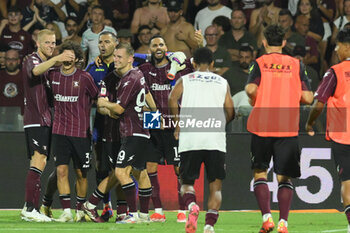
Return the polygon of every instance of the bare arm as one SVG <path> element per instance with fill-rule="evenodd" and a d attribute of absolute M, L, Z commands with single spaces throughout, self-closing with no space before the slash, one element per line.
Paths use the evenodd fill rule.
<path fill-rule="evenodd" d="M 245 88 L 246 93 L 249 98 L 249 102 L 253 107 L 255 104 L 257 94 L 258 86 L 254 83 L 250 83 L 246 85 Z"/>
<path fill-rule="evenodd" d="M 312 104 L 314 98 L 313 93 L 312 91 L 302 91 L 302 93 L 300 103 L 307 104 L 309 105 Z"/>
<path fill-rule="evenodd" d="M 122 115 L 124 113 L 125 109 L 120 105 L 116 103 L 109 102 L 107 97 L 101 97 L 99 98 L 98 99 L 97 104 L 98 108 L 104 108 L 108 109 L 109 112 L 110 110 L 110 114 L 117 115 Z"/>
<path fill-rule="evenodd" d="M 136 10 L 133 17 L 131 24 L 131 32 L 134 34 L 136 34 L 138 30 L 139 26 L 140 19 L 141 9 L 139 8 L 140 9 L 136 9 Z"/>
<path fill-rule="evenodd" d="M 235 114 L 233 101 L 231 96 L 230 89 L 229 85 L 227 83 L 227 90 L 224 104 L 224 108 L 226 116 L 226 122 L 228 123 L 232 120 L 234 119 Z"/>
<path fill-rule="evenodd" d="M 40 65 L 35 66 L 32 72 L 34 76 L 38 76 L 44 73 L 56 64 L 56 62 L 72 61 L 73 60 L 75 56 L 73 52 L 71 51 L 65 50 L 64 52 L 46 61 L 39 64 Z"/>
<path fill-rule="evenodd" d="M 151 111 L 157 111 L 157 108 L 155 102 L 151 93 L 149 92 L 148 92 L 145 97 L 146 102 L 148 106 Z"/>
<path fill-rule="evenodd" d="M 75 0 L 68 0 L 68 2 L 72 7 L 74 10 L 74 11 L 78 13 L 80 9 L 80 7 L 78 3 L 77 4 Z"/>
<path fill-rule="evenodd" d="M 178 140 L 179 136 L 179 133 L 180 129 L 178 124 L 177 123 L 179 119 L 179 116 L 178 101 L 181 97 L 183 92 L 183 85 L 182 78 L 180 78 L 176 83 L 173 89 L 169 95 L 168 103 L 169 109 L 170 107 L 170 112 L 174 117 L 174 121 L 177 126 L 174 133 L 174 137 Z"/>
<path fill-rule="evenodd" d="M 2 32 L 6 26 L 7 24 L 8 26 L 8 19 L 2 19 L 0 25 L 0 37 L 2 34 Z"/>
<path fill-rule="evenodd" d="M 58 16 L 60 21 L 64 22 L 66 18 L 66 15 L 65 14 L 59 6 L 59 4 L 55 5 L 57 4 L 55 4 L 50 0 L 46 0 L 46 4 L 53 8 Z"/>
<path fill-rule="evenodd" d="M 263 22 L 263 18 L 262 14 L 263 12 L 262 8 L 254 10 L 253 11 L 250 18 L 249 30 L 253 35 L 257 36 L 257 34 Z M 265 10 L 266 12 L 266 9 Z"/>
<path fill-rule="evenodd" d="M 315 121 L 320 114 L 321 114 L 324 107 L 324 103 L 320 102 L 317 100 L 316 100 L 313 105 L 309 114 L 307 122 L 305 128 L 307 132 L 310 136 L 313 136 L 315 133 L 312 126 L 314 125 Z"/>
<path fill-rule="evenodd" d="M 4 18 L 8 18 L 7 11 L 7 0 L 0 0 L 0 10 L 1 14 L 3 17 Z"/>

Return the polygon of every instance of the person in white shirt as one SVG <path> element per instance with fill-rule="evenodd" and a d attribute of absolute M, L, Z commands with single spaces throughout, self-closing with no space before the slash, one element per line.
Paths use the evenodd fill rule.
<path fill-rule="evenodd" d="M 202 34 L 204 35 L 205 30 L 208 26 L 212 24 L 213 19 L 218 16 L 225 16 L 229 18 L 231 18 L 231 14 L 232 10 L 224 5 L 220 4 L 220 0 L 207 0 L 209 6 L 204 8 L 198 12 L 195 18 L 194 26 L 196 30 L 201 30 Z"/>
<path fill-rule="evenodd" d="M 213 66 L 213 55 L 210 49 L 205 47 L 197 49 L 194 53 L 193 66 L 197 71 L 183 76 L 178 80 L 169 97 L 169 105 L 176 127 L 174 134 L 175 138 L 179 139 L 180 167 L 180 175 L 182 184 L 181 191 L 185 204 L 189 210 L 189 215 L 185 226 L 186 232 L 195 232 L 197 228 L 197 223 L 199 211 L 199 207 L 196 203 L 195 191 L 193 187 L 195 180 L 199 178 L 201 164 L 204 163 L 206 170 L 209 187 L 208 210 L 206 214 L 204 232 L 209 233 L 214 232 L 214 225 L 218 218 L 218 213 L 221 203 L 221 194 L 222 180 L 226 177 L 225 168 L 226 138 L 225 125 L 234 118 L 234 109 L 229 86 L 226 80 L 222 77 L 209 71 Z M 181 98 L 181 102 L 180 119 L 179 116 L 178 103 Z"/>

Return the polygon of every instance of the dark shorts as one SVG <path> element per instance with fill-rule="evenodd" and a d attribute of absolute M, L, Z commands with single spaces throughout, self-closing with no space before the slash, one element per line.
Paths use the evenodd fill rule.
<path fill-rule="evenodd" d="M 150 139 L 144 137 L 136 136 L 130 136 L 121 139 L 121 145 L 117 158 L 115 165 L 115 167 L 120 168 L 124 168 L 128 166 L 131 166 L 135 169 L 140 170 L 144 170 L 146 167 L 146 158 L 150 153 L 154 153 L 154 150 L 152 145 Z"/>
<path fill-rule="evenodd" d="M 155 148 L 155 153 L 151 154 L 147 156 L 147 162 L 155 162 L 164 165 L 166 160 L 166 164 L 178 166 L 180 161 L 180 157 L 178 153 L 178 140 L 175 139 L 174 134 L 174 130 L 167 129 L 169 130 L 152 130 L 150 131 L 151 135 L 151 141 Z"/>
<path fill-rule="evenodd" d="M 204 163 L 206 171 L 208 181 L 212 182 L 218 179 L 222 180 L 225 179 L 226 175 L 225 153 L 220 151 L 214 150 L 197 150 L 195 151 L 188 151 L 181 153 L 180 174 L 183 184 L 193 185 L 195 180 L 199 178 L 200 172 L 201 164 Z"/>
<path fill-rule="evenodd" d="M 251 153 L 252 169 L 261 169 L 265 170 L 269 168 L 271 157 L 273 157 L 274 168 L 274 172 L 279 175 L 289 176 L 293 178 L 300 177 L 300 150 L 298 142 L 298 137 L 262 137 L 252 134 L 251 143 Z"/>
<path fill-rule="evenodd" d="M 43 126 L 41 127 L 34 127 L 26 128 L 24 129 L 25 133 L 27 150 L 27 156 L 30 160 L 33 155 L 34 155 L 34 151 L 36 151 L 43 155 L 46 155 L 48 160 L 49 158 L 50 147 L 51 137 L 51 129 L 52 128 Z"/>
<path fill-rule="evenodd" d="M 112 167 L 113 169 L 116 162 L 118 153 L 119 153 L 121 147 L 121 143 L 119 141 L 117 142 L 103 142 L 102 145 L 102 151 L 101 160 L 100 162 L 102 167 L 107 167 L 108 165 L 109 171 Z"/>
<path fill-rule="evenodd" d="M 341 181 L 345 181 L 350 180 L 350 145 L 341 144 L 336 142 L 332 141 L 331 147 L 334 158 L 335 163 L 338 174 Z"/>
<path fill-rule="evenodd" d="M 55 162 L 56 166 L 63 165 L 68 165 L 72 157 L 74 168 L 77 169 L 81 169 L 81 170 L 90 168 L 91 158 L 91 152 L 92 150 L 90 137 L 83 138 L 52 134 L 52 152 L 55 158 Z"/>

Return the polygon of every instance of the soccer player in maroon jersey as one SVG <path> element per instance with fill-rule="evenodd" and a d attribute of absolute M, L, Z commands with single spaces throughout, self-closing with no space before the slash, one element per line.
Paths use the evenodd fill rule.
<path fill-rule="evenodd" d="M 24 126 L 27 148 L 27 155 L 30 160 L 30 168 L 27 174 L 26 182 L 25 197 L 26 204 L 21 212 L 21 216 L 23 220 L 40 222 L 47 221 L 51 221 L 51 219 L 41 214 L 37 211 L 39 203 L 41 185 L 40 176 L 46 165 L 46 161 L 48 158 L 50 149 L 51 127 L 51 116 L 47 91 L 48 87 L 47 71 L 58 62 L 71 61 L 75 55 L 72 52 L 68 51 L 51 58 L 55 47 L 55 33 L 49 30 L 41 30 L 38 34 L 37 47 L 37 51 L 24 58 L 22 72 L 24 91 Z"/>
<path fill-rule="evenodd" d="M 76 68 L 76 63 L 83 58 L 83 53 L 78 43 L 67 41 L 60 46 L 60 52 L 67 51 L 71 51 L 75 55 L 72 60 L 63 62 L 61 67 L 50 72 L 49 77 L 54 99 L 54 116 L 52 132 L 52 140 L 53 154 L 55 157 L 55 162 L 57 169 L 57 185 L 59 193 L 60 201 L 64 211 L 56 221 L 65 222 L 69 222 L 73 220 L 70 203 L 70 187 L 68 178 L 69 164 L 71 158 L 73 161 L 74 167 L 77 178 L 76 189 L 78 203 L 76 207 L 76 221 L 80 221 L 84 217 L 84 213 L 81 209 L 81 205 L 86 201 L 87 183 L 87 172 L 90 167 L 91 155 L 90 116 L 90 112 L 93 100 L 97 98 L 98 90 L 90 74 L 86 72 Z"/>
<path fill-rule="evenodd" d="M 145 157 L 152 149 L 149 139 L 150 136 L 148 130 L 143 128 L 143 111 L 146 101 L 151 110 L 156 111 L 156 107 L 152 96 L 148 90 L 142 72 L 132 66 L 134 52 L 132 48 L 129 44 L 121 43 L 117 47 L 114 53 L 114 61 L 117 72 L 122 77 L 117 89 L 117 102 L 111 102 L 106 98 L 99 98 L 97 104 L 101 111 L 109 111 L 111 116 L 120 116 L 120 125 L 119 127 L 121 139 L 121 147 L 116 159 L 115 168 L 115 175 L 121 184 L 124 191 L 130 214 L 121 223 L 135 223 L 139 221 L 149 221 L 148 211 L 149 201 L 152 190 L 148 175 L 147 174 Z M 98 217 L 96 210 L 96 206 L 106 192 L 106 190 L 99 189 L 104 180 L 89 199 L 83 206 L 84 211 L 88 214 L 92 220 L 96 221 Z M 131 171 L 138 182 L 139 186 L 140 213 L 137 215 L 136 198 L 136 187 L 130 175 Z"/>
<path fill-rule="evenodd" d="M 150 39 L 151 62 L 142 64 L 139 68 L 142 72 L 146 80 L 146 82 L 155 101 L 157 107 L 163 115 L 169 116 L 170 112 L 168 106 L 168 97 L 170 93 L 172 84 L 181 76 L 194 71 L 191 63 L 189 60 L 185 60 L 183 70 L 176 73 L 174 80 L 170 80 L 167 76 L 173 62 L 170 57 L 166 56 L 167 48 L 165 41 L 161 36 L 155 36 Z M 160 189 L 157 172 L 158 164 L 165 164 L 165 159 L 168 165 L 169 164 L 174 166 L 175 174 L 179 177 L 179 166 L 180 158 L 177 152 L 178 142 L 173 136 L 173 127 L 168 129 L 161 130 L 155 129 L 150 131 L 151 135 L 151 140 L 156 148 L 155 153 L 151 154 L 147 156 L 147 171 L 153 188 L 152 197 L 153 204 L 155 208 L 155 213 L 151 215 L 151 221 L 165 222 L 165 215 L 163 214 L 162 205 L 160 197 Z M 178 180 L 178 197 L 180 210 L 177 216 L 177 222 L 186 222 L 186 218 L 185 211 L 186 207 L 182 199 L 180 192 L 181 185 Z"/>

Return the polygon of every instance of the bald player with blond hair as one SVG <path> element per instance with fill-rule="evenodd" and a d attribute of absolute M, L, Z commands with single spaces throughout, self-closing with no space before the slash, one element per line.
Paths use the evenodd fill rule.
<path fill-rule="evenodd" d="M 51 58 L 56 45 L 56 40 L 54 32 L 44 29 L 39 32 L 36 44 L 38 48 L 36 52 L 28 55 L 24 58 L 22 72 L 24 91 L 24 126 L 27 149 L 27 155 L 30 160 L 30 167 L 27 174 L 25 192 L 25 205 L 21 212 L 21 218 L 26 221 L 43 222 L 48 222 L 52 220 L 38 211 L 41 186 L 41 175 L 46 165 L 46 162 L 49 157 L 51 132 L 51 116 L 49 102 L 49 88 L 47 76 L 49 70 L 58 62 L 70 61 L 74 59 L 74 55 L 71 51 L 66 51 L 56 56 Z"/>

